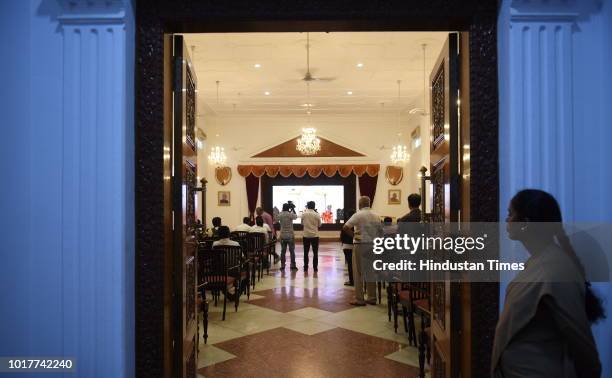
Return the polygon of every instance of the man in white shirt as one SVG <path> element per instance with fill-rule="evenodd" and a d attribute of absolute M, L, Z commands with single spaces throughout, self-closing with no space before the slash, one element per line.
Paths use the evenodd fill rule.
<path fill-rule="evenodd" d="M 376 305 L 376 282 L 366 282 L 367 296 L 367 302 L 364 297 L 361 258 L 372 251 L 372 243 L 374 238 L 383 236 L 383 230 L 380 221 L 380 217 L 371 210 L 369 197 L 363 196 L 359 198 L 359 211 L 352 216 L 345 224 L 342 228 L 350 235 L 354 235 L 353 260 L 353 273 L 355 289 L 355 300 L 349 303 L 356 306 L 364 306 L 366 303 Z"/>
<path fill-rule="evenodd" d="M 249 232 L 251 228 L 250 224 L 249 226 L 250 220 L 250 218 L 248 217 L 244 217 L 243 219 L 243 223 L 235 227 L 234 231 L 236 231 Z"/>
<path fill-rule="evenodd" d="M 256 226 L 251 227 L 250 233 L 263 233 L 264 235 L 264 242 L 267 243 L 269 242 L 271 233 L 269 232 L 271 231 L 268 225 L 264 223 L 264 221 L 263 217 L 259 216 L 258 215 L 255 219 L 256 224 L 254 225 Z M 279 261 L 280 257 L 276 251 L 273 252 L 274 262 L 272 263 L 276 264 Z"/>
<path fill-rule="evenodd" d="M 230 232 L 229 227 L 225 226 L 220 226 L 218 230 L 218 234 L 220 239 L 213 242 L 213 248 L 219 246 L 240 246 L 240 244 L 236 241 L 230 239 Z"/>
<path fill-rule="evenodd" d="M 269 227 L 265 227 L 264 221 L 262 217 L 258 215 L 255 219 L 256 224 L 250 228 L 249 232 L 252 233 L 262 233 L 266 236 L 264 240 L 266 244 L 269 240 Z"/>
<path fill-rule="evenodd" d="M 301 222 L 303 226 L 304 261 L 304 271 L 308 271 L 309 256 L 308 258 L 310 247 L 312 245 L 313 253 L 313 260 L 312 262 L 314 271 L 318 272 L 318 258 L 319 236 L 319 228 L 321 224 L 321 217 L 315 210 L 315 202 L 310 200 L 307 204 L 307 209 L 301 214 Z"/>

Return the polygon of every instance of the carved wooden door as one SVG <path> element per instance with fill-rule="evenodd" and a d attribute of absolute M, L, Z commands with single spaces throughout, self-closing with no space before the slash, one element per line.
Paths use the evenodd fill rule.
<path fill-rule="evenodd" d="M 430 148 L 430 172 L 433 200 L 431 218 L 432 222 L 458 222 L 460 204 L 459 185 L 459 174 L 458 81 L 458 35 L 453 33 L 448 38 L 438 58 L 430 76 L 431 113 L 430 118 L 431 143 Z M 457 333 L 460 324 L 457 319 L 459 315 L 460 288 L 459 284 L 444 280 L 444 276 L 439 276 L 432 280 L 431 291 L 431 377 L 438 378 L 458 376 L 460 362 Z"/>
<path fill-rule="evenodd" d="M 173 100 L 174 104 L 173 121 L 173 179 L 174 268 L 174 337 L 173 344 L 175 361 L 174 376 L 181 377 L 196 377 L 198 339 L 197 334 L 196 290 L 197 258 L 195 231 L 196 216 L 195 199 L 197 182 L 197 152 L 195 136 L 196 106 L 196 78 L 190 62 L 189 55 L 182 36 L 175 36 L 173 46 L 174 69 L 173 74 Z"/>

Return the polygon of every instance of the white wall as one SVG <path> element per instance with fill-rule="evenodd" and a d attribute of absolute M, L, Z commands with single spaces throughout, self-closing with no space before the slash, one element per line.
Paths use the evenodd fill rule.
<path fill-rule="evenodd" d="M 0 159 L 3 176 L 0 197 L 2 243 L 0 271 L 0 356 L 68 356 L 77 358 L 78 376 L 128 377 L 134 375 L 134 219 L 133 215 L 134 181 L 133 91 L 134 51 L 134 15 L 131 1 L 81 1 L 30 0 L 0 2 L 0 37 L 5 54 L 0 64 L 4 79 L 0 90 L 2 94 L 2 131 Z"/>
<path fill-rule="evenodd" d="M 560 201 L 565 222 L 610 222 L 612 218 L 612 201 L 608 192 L 612 184 L 612 170 L 609 166 L 612 150 L 609 146 L 612 135 L 610 124 L 612 117 L 612 75 L 608 72 L 612 54 L 612 1 L 536 1 L 528 2 L 507 0 L 503 2 L 498 25 L 500 93 L 500 215 L 505 215 L 508 202 L 515 192 L 526 187 L 540 188 L 549 191 Z M 603 376 L 612 376 L 612 318 L 593 327 L 604 368 Z M 595 285 L 598 292 L 607 299 L 607 313 L 612 315 L 612 286 L 607 283 Z M 503 253 L 512 253 L 511 246 L 504 246 Z M 501 286 L 502 303 L 505 284 Z"/>
<path fill-rule="evenodd" d="M 373 207 L 380 215 L 401 216 L 407 212 L 406 198 L 409 193 L 415 191 L 419 184 L 417 176 L 418 170 L 423 163 L 422 156 L 422 147 L 411 153 L 411 162 L 404 167 L 404 178 L 398 186 L 392 186 L 385 180 L 385 169 L 390 163 L 390 149 L 380 150 L 383 145 L 389 148 L 398 141 L 397 133 L 402 132 L 402 143 L 410 145 L 409 135 L 413 128 L 420 124 L 420 117 L 404 115 L 399 128 L 397 115 L 384 115 L 381 113 L 351 116 L 313 116 L 312 123 L 320 136 L 366 155 L 358 158 L 250 158 L 255 154 L 295 137 L 306 124 L 305 117 L 275 116 L 251 116 L 199 117 L 198 126 L 209 136 L 204 150 L 199 151 L 200 155 L 209 155 L 211 146 L 219 145 L 224 147 L 228 158 L 227 164 L 232 170 L 232 179 L 228 185 L 221 187 L 214 178 L 214 166 L 208 164 L 205 176 L 209 181 L 207 194 L 208 222 L 215 216 L 220 216 L 225 224 L 232 226 L 239 224 L 242 218 L 248 214 L 245 183 L 245 179 L 238 174 L 236 167 L 240 164 L 333 164 L 370 163 L 381 165 Z M 403 202 L 399 205 L 387 205 L 387 193 L 388 189 L 401 189 Z M 230 190 L 232 202 L 231 207 L 217 206 L 217 194 L 218 190 Z M 424 139 L 424 146 L 429 142 Z"/>

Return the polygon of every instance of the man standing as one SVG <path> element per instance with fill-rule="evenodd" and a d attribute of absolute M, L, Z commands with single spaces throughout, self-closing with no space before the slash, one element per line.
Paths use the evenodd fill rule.
<path fill-rule="evenodd" d="M 303 227 L 304 260 L 304 272 L 308 271 L 309 255 L 310 246 L 312 245 L 313 253 L 313 260 L 312 264 L 315 272 L 318 272 L 318 258 L 319 236 L 318 230 L 321 224 L 321 217 L 315 210 L 315 201 L 308 201 L 306 210 L 301 214 L 301 220 Z"/>
<path fill-rule="evenodd" d="M 277 218 L 280 225 L 281 258 L 281 270 L 285 270 L 286 252 L 287 247 L 289 247 L 290 255 L 290 270 L 294 271 L 298 270 L 295 259 L 295 243 L 294 238 L 293 221 L 298 218 L 295 212 L 290 212 L 290 207 L 288 203 L 282 205 L 282 211 L 278 214 Z"/>
<path fill-rule="evenodd" d="M 261 207 L 257 207 L 256 210 L 256 215 L 262 217 L 262 218 L 265 224 L 267 224 L 270 230 L 270 238 L 274 239 L 276 234 L 275 232 L 274 221 L 272 215 L 264 211 L 265 210 Z"/>
<path fill-rule="evenodd" d="M 420 208 L 421 200 L 421 195 L 414 193 L 408 196 L 409 213 L 406 214 L 398 219 L 398 222 L 421 222 L 421 212 Z"/>
<path fill-rule="evenodd" d="M 362 257 L 372 252 L 372 247 L 373 239 L 383 235 L 382 227 L 379 216 L 374 213 L 370 207 L 370 199 L 366 196 L 359 197 L 359 211 L 352 216 L 345 224 L 343 228 L 347 234 L 354 235 L 354 246 L 352 259 L 353 265 L 353 272 L 355 292 L 355 300 L 349 303 L 352 305 L 359 306 L 365 306 L 366 303 L 376 305 L 376 286 L 375 282 L 366 282 L 367 298 L 367 302 L 364 297 L 363 284 Z"/>

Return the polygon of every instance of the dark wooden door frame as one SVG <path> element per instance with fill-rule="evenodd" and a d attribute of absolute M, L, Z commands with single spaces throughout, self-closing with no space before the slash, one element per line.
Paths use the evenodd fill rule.
<path fill-rule="evenodd" d="M 471 155 L 470 212 L 472 221 L 498 221 L 499 180 L 498 175 L 498 119 L 497 26 L 498 0 L 473 0 L 459 1 L 437 0 L 392 0 L 384 3 L 367 0 L 281 1 L 263 0 L 259 1 L 165 0 L 152 1 L 136 0 L 136 98 L 135 109 L 136 197 L 135 346 L 135 368 L 138 377 L 160 377 L 164 375 L 164 358 L 171 347 L 168 343 L 168 298 L 169 270 L 167 265 L 169 249 L 166 242 L 164 208 L 164 34 L 188 32 L 272 32 L 327 31 L 469 31 L 470 75 L 470 149 Z M 471 356 L 472 376 L 488 376 L 490 354 L 494 329 L 498 314 L 499 288 L 497 284 L 473 283 L 471 291 L 472 303 L 478 303 L 471 310 Z"/>

